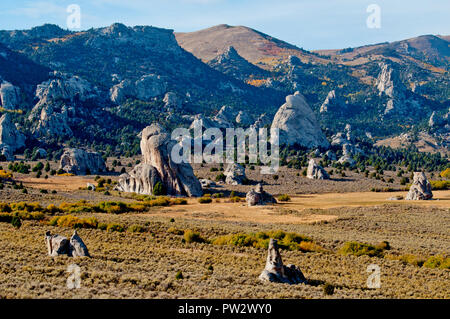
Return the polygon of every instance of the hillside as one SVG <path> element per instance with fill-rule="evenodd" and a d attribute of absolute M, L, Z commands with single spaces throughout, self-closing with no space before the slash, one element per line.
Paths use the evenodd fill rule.
<path fill-rule="evenodd" d="M 270 123 L 287 96 L 299 91 L 316 114 L 320 125 L 329 139 L 350 124 L 355 135 L 363 140 L 369 135 L 379 140 L 414 131 L 430 130 L 429 119 L 434 112 L 441 123 L 432 131 L 438 140 L 446 139 L 448 128 L 446 115 L 450 105 L 449 47 L 446 37 L 428 35 L 391 43 L 383 43 L 356 48 L 310 52 L 250 28 L 241 26 L 221 25 L 195 32 L 174 34 L 173 30 L 147 26 L 128 27 L 118 22 L 107 27 L 71 32 L 49 24 L 27 30 L 0 31 L 0 76 L 5 83 L 1 87 L 2 102 L 7 108 L 17 110 L 14 120 L 29 137 L 27 147 L 44 146 L 57 152 L 63 145 L 82 146 L 93 145 L 97 148 L 112 153 L 136 154 L 139 144 L 136 134 L 151 122 L 157 121 L 170 128 L 190 125 L 195 115 L 201 114 L 211 119 L 228 110 L 230 123 L 253 124 L 262 114 L 266 114 L 265 125 Z"/>
<path fill-rule="evenodd" d="M 248 106 L 266 104 L 267 108 L 270 102 L 276 102 L 272 98 L 274 94 L 266 94 L 261 90 L 224 75 L 212 69 L 181 48 L 176 41 L 172 30 L 146 26 L 127 27 L 119 22 L 108 27 L 88 30 L 83 32 L 71 32 L 63 30 L 56 26 L 48 25 L 23 31 L 0 31 L 0 41 L 10 48 L 21 52 L 37 63 L 51 69 L 78 75 L 105 91 L 125 80 L 136 81 L 149 74 L 160 76 L 167 86 L 167 91 L 175 91 L 181 96 L 189 95 L 193 99 L 201 102 L 207 95 L 210 103 L 212 93 L 218 104 L 239 99 L 241 104 Z"/>
<path fill-rule="evenodd" d="M 326 60 L 317 57 L 312 54 L 293 45 L 253 29 L 243 26 L 232 26 L 224 24 L 198 31 L 186 33 L 175 33 L 176 38 L 181 47 L 190 52 L 203 61 L 207 62 L 213 59 L 218 55 L 232 45 L 242 57 L 252 63 L 264 66 L 285 59 L 290 55 L 298 56 L 304 62 L 321 62 L 326 63 Z"/>

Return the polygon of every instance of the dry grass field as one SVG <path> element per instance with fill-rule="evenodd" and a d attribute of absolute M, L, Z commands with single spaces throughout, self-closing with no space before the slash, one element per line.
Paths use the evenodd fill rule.
<path fill-rule="evenodd" d="M 297 187 L 283 193 L 290 193 L 291 201 L 263 207 L 247 207 L 245 202 L 231 202 L 228 197 L 231 190 L 243 195 L 253 185 L 229 186 L 221 184 L 216 188 L 206 191 L 213 193 L 223 192 L 225 197 L 216 199 L 207 204 L 200 204 L 197 199 L 188 199 L 186 205 L 151 207 L 142 212 L 127 212 L 118 214 L 78 211 L 71 214 L 79 218 L 96 218 L 98 225 L 120 224 L 124 231 L 113 231 L 100 227 L 77 230 L 89 248 L 92 258 L 48 257 L 43 235 L 47 230 L 70 238 L 73 231 L 70 227 L 51 225 L 52 215 L 45 213 L 42 220 L 23 220 L 19 230 L 6 222 L 0 222 L 0 298 L 446 298 L 450 298 L 450 271 L 445 262 L 450 253 L 450 191 L 434 191 L 434 201 L 415 202 L 386 200 L 397 195 L 406 195 L 406 191 L 394 192 L 367 192 L 368 184 L 377 182 L 355 175 L 344 181 L 328 181 L 329 185 L 338 185 L 324 192 L 318 182 L 291 175 L 291 179 L 297 178 Z M 8 187 L 0 191 L 0 202 L 39 202 L 44 207 L 50 204 L 74 203 L 83 200 L 92 204 L 107 201 L 135 202 L 128 195 L 113 192 L 109 195 L 81 189 L 95 177 L 50 177 L 46 179 L 19 175 L 17 179 L 27 188 L 28 194 Z M 292 285 L 259 282 L 258 277 L 264 267 L 267 253 L 265 248 L 254 244 L 248 246 L 217 240 L 224 237 L 239 234 L 247 238 L 253 234 L 278 230 L 305 236 L 312 241 L 300 250 L 281 249 L 283 262 L 298 265 L 308 280 L 308 284 Z M 341 248 L 349 242 L 358 242 L 377 246 L 386 240 L 391 248 L 376 256 L 344 254 Z M 74 263 L 81 267 L 81 289 L 67 289 L 67 267 Z M 371 289 L 367 287 L 367 266 L 377 264 L 381 271 L 381 288 Z M 281 182 L 268 180 L 265 189 L 273 192 Z M 324 288 L 327 283 L 335 287 L 333 295 L 325 295 Z M 288 170 L 280 172 L 280 179 L 289 179 Z M 188 234 L 193 232 L 199 237 L 190 241 Z M 442 264 L 430 261 L 444 257 Z M 195 173 L 201 175 L 207 172 L 206 168 Z M 344 190 L 338 189 L 339 183 L 343 183 Z M 351 191 L 366 183 L 359 191 Z M 43 195 L 42 188 L 50 191 Z M 66 214 L 58 211 L 57 217 Z"/>

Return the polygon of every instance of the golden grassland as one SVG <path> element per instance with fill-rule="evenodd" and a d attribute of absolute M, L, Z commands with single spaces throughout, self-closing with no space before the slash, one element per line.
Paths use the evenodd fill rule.
<path fill-rule="evenodd" d="M 48 257 L 44 241 L 45 230 L 70 237 L 75 223 L 50 223 L 53 218 L 65 216 L 66 212 L 46 212 L 43 220 L 23 220 L 21 229 L 15 229 L 10 223 L 0 222 L 0 298 L 450 298 L 450 270 L 441 264 L 437 266 L 431 262 L 418 264 L 415 260 L 427 260 L 448 256 L 450 249 L 450 208 L 446 207 L 415 205 L 398 202 L 373 206 L 292 209 L 296 203 L 312 199 L 295 197 L 287 204 L 273 206 L 269 218 L 282 217 L 286 220 L 277 224 L 249 219 L 229 220 L 217 218 L 199 218 L 194 215 L 174 215 L 170 211 L 182 208 L 189 212 L 202 208 L 204 214 L 221 211 L 220 207 L 228 207 L 237 215 L 249 209 L 240 203 L 226 203 L 224 198 L 218 203 L 202 204 L 189 200 L 186 206 L 153 206 L 140 213 L 72 210 L 71 216 L 96 222 L 96 227 L 79 229 L 79 233 L 89 248 L 92 258 Z M 298 265 L 309 280 L 309 284 L 291 285 L 258 282 L 258 276 L 265 264 L 267 234 L 275 237 L 282 233 L 285 249 L 281 250 L 284 262 Z M 377 246 L 386 240 L 391 248 L 373 257 L 343 253 L 343 248 L 351 241 Z M 82 268 L 82 288 L 73 290 L 66 289 L 67 267 L 74 262 Z M 368 264 L 378 264 L 381 269 L 381 289 L 367 289 Z M 314 222 L 292 223 L 289 218 L 304 216 L 335 216 L 329 220 L 318 220 Z M 327 282 L 336 288 L 332 296 L 324 295 L 323 288 Z M 254 216 L 266 208 L 255 208 Z M 177 279 L 176 274 L 181 271 L 184 279 Z"/>

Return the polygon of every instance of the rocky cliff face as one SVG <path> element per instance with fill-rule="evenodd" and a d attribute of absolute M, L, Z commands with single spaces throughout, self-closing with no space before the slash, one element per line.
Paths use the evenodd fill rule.
<path fill-rule="evenodd" d="M 226 50 L 215 58 L 209 61 L 208 64 L 209 65 L 216 70 L 240 80 L 244 81 L 250 78 L 251 76 L 256 77 L 264 77 L 268 75 L 268 72 L 252 64 L 239 55 L 233 46 L 229 46 Z"/>
<path fill-rule="evenodd" d="M 195 196 L 200 196 L 203 194 L 201 184 L 195 176 L 190 163 L 175 163 L 171 157 L 171 151 L 176 142 L 170 138 L 170 134 L 167 133 L 163 127 L 158 124 L 153 124 L 142 130 L 142 136 L 140 145 L 143 158 L 143 163 L 134 168 L 132 172 L 121 176 L 117 189 L 120 190 L 152 195 L 154 185 L 160 180 L 165 190 L 168 195 Z"/>
<path fill-rule="evenodd" d="M 77 125 L 81 121 L 80 117 L 87 117 L 92 116 L 91 111 L 84 108 L 84 105 L 98 98 L 98 90 L 85 80 L 77 76 L 57 72 L 53 72 L 51 79 L 38 85 L 36 89 L 35 97 L 38 99 L 29 116 L 29 120 L 33 123 L 32 129 L 32 133 L 37 136 L 46 136 L 69 137 L 73 135 L 72 127 Z"/>
<path fill-rule="evenodd" d="M 0 104 L 3 108 L 7 109 L 12 110 L 16 109 L 19 105 L 21 101 L 21 97 L 20 90 L 19 88 L 6 81 L 2 81 L 0 77 Z"/>
<path fill-rule="evenodd" d="M 125 99 L 131 98 L 138 99 L 143 101 L 147 101 L 152 98 L 159 96 L 165 93 L 167 88 L 167 83 L 163 81 L 161 77 L 157 75 L 153 74 L 149 74 L 142 77 L 134 82 L 130 80 L 123 80 L 118 84 L 113 86 L 110 90 L 110 97 L 111 101 L 117 104 L 121 104 L 127 100 Z"/>
<path fill-rule="evenodd" d="M 345 104 L 341 99 L 337 97 L 336 92 L 337 91 L 333 90 L 328 93 L 328 94 L 325 100 L 321 106 L 320 109 L 320 113 L 335 113 L 340 114 L 344 113 L 345 109 Z"/>
<path fill-rule="evenodd" d="M 98 174 L 106 171 L 106 166 L 104 161 L 102 157 L 99 153 L 90 152 L 80 149 L 67 149 L 61 157 L 60 162 L 60 168 L 66 172 L 78 175 L 83 175 Z"/>
<path fill-rule="evenodd" d="M 329 144 L 319 125 L 315 115 L 303 96 L 298 91 L 293 95 L 286 96 L 286 103 L 281 106 L 275 116 L 272 123 L 272 128 L 279 128 L 280 137 L 280 144 L 286 144 L 290 145 L 297 144 L 309 148 L 313 148 L 317 147 L 328 148 Z"/>
<path fill-rule="evenodd" d="M 392 115 L 413 117 L 422 111 L 421 108 L 420 102 L 414 98 L 411 92 L 410 93 L 402 82 L 398 71 L 388 63 L 382 62 L 379 63 L 380 71 L 376 81 L 376 85 L 380 96 L 384 95 L 388 98 L 384 112 L 384 115 Z"/>
<path fill-rule="evenodd" d="M 21 147 L 25 146 L 25 141 L 26 139 L 24 135 L 18 131 L 14 123 L 12 122 L 11 117 L 7 112 L 0 119 L 0 154 L 4 155 L 7 160 L 14 160 L 14 152 Z"/>

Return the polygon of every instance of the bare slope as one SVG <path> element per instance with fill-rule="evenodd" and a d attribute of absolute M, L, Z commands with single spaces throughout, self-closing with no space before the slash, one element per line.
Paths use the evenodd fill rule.
<path fill-rule="evenodd" d="M 224 24 L 190 33 L 176 33 L 176 38 L 181 47 L 195 55 L 198 58 L 206 62 L 213 59 L 222 52 L 226 50 L 229 46 L 233 46 L 242 57 L 252 63 L 259 63 L 257 62 L 270 63 L 273 59 L 277 60 L 285 58 L 290 55 L 298 56 L 303 61 L 316 61 L 321 59 L 295 46 L 250 28 L 243 26 L 231 26 Z"/>

